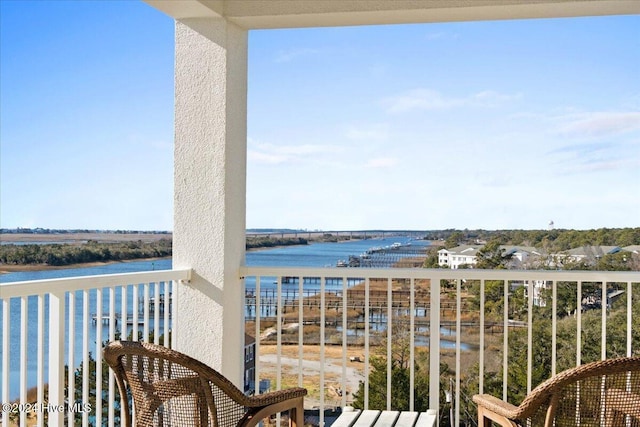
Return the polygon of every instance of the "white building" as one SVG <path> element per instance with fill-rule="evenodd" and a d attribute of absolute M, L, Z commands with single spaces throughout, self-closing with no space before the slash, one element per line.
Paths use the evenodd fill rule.
<path fill-rule="evenodd" d="M 561 266 L 566 263 L 582 263 L 595 265 L 599 259 L 606 255 L 616 254 L 622 250 L 619 246 L 581 246 L 583 247 L 574 248 L 564 252 L 552 255 L 551 257 L 556 265 Z"/>
<path fill-rule="evenodd" d="M 520 246 L 500 246 L 504 255 L 511 255 L 510 268 L 514 268 L 521 269 L 525 268 L 532 263 L 543 258 L 543 252 L 534 247 Z"/>
<path fill-rule="evenodd" d="M 463 265 L 467 265 L 472 266 L 476 264 L 477 260 L 477 252 L 483 246 L 479 245 L 462 245 L 449 249 L 442 249 L 438 251 L 438 265 L 442 267 L 448 267 L 452 269 L 456 269 Z"/>
<path fill-rule="evenodd" d="M 484 245 L 462 245 L 449 249 L 444 248 L 438 251 L 438 265 L 442 267 L 448 267 L 452 269 L 456 269 L 463 265 L 474 266 L 477 262 L 477 253 Z M 516 268 L 521 268 L 534 258 L 542 256 L 542 253 L 535 248 L 531 247 L 517 246 L 499 246 L 505 255 L 511 255 L 511 267 Z"/>
<path fill-rule="evenodd" d="M 532 280 L 532 290 L 533 304 L 534 306 L 545 307 L 546 305 L 546 299 L 544 294 L 544 290 L 551 289 L 551 282 L 546 281 L 542 280 Z M 530 281 L 525 281 L 521 283 L 520 282 L 519 286 L 524 286 L 524 294 L 525 298 L 529 298 Z"/>

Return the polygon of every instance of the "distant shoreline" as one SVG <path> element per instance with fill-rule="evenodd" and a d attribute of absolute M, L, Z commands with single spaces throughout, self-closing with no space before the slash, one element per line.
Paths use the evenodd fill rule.
<path fill-rule="evenodd" d="M 172 258 L 170 256 L 165 258 L 144 258 L 115 261 L 103 262 L 96 262 L 73 264 L 61 266 L 53 266 L 45 264 L 32 264 L 12 265 L 0 264 L 0 274 L 4 274 L 17 272 L 38 271 L 58 270 L 80 268 L 95 267 L 119 263 L 141 262 Z"/>
<path fill-rule="evenodd" d="M 7 243 L 20 244 L 41 243 L 54 244 L 62 242 L 66 244 L 82 244 L 88 241 L 95 241 L 101 243 L 107 243 L 137 241 L 148 242 L 157 241 L 163 239 L 172 239 L 172 233 L 118 233 L 110 232 L 100 233 L 83 232 L 79 233 L 4 233 L 0 234 L 0 242 Z"/>

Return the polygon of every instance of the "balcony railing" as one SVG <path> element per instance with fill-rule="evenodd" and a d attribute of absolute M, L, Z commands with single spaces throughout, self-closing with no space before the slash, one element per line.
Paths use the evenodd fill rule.
<path fill-rule="evenodd" d="M 8 283 L 0 285 L 2 328 L 2 355 L 1 400 L 4 404 L 2 414 L 2 425 L 31 425 L 35 421 L 39 425 L 47 425 L 55 417 L 58 424 L 76 425 L 79 421 L 84 425 L 119 425 L 115 402 L 117 393 L 113 376 L 102 363 L 101 352 L 103 342 L 124 336 L 170 346 L 171 316 L 171 291 L 179 282 L 189 279 L 190 269 L 126 274 L 106 275 Z"/>
<path fill-rule="evenodd" d="M 475 424 L 471 394 L 489 392 L 510 400 L 526 394 L 542 380 L 564 369 L 596 359 L 640 354 L 640 272 L 385 269 L 347 268 L 325 269 L 248 267 L 241 270 L 246 286 L 247 332 L 261 338 L 256 341 L 256 353 L 264 356 L 255 363 L 256 378 L 269 378 L 274 389 L 298 385 L 311 389 L 306 405 L 322 408 L 354 405 L 354 393 L 358 393 L 358 404 L 370 409 L 440 410 L 440 422 L 453 420 L 455 425 Z M 405 386 L 395 385 L 394 370 L 403 365 L 410 380 Z M 382 371 L 384 390 L 380 390 L 380 375 L 372 375 L 375 368 Z M 320 410 L 318 424 L 324 425 L 325 411 Z M 419 401 L 428 393 L 428 403 Z"/>
<path fill-rule="evenodd" d="M 370 409 L 397 409 L 399 395 L 406 395 L 406 409 L 419 410 L 427 407 L 440 409 L 441 422 L 450 417 L 457 426 L 470 423 L 466 398 L 469 393 L 499 390 L 498 396 L 512 400 L 534 388 L 541 374 L 541 360 L 548 361 L 542 372 L 552 374 L 592 359 L 640 353 L 640 272 L 385 269 L 244 267 L 238 272 L 245 281 L 246 332 L 256 337 L 255 368 L 250 363 L 246 380 L 257 392 L 268 383 L 272 390 L 300 384 L 310 389 L 306 409 L 318 408 L 317 425 L 332 422 L 325 409 L 354 404 L 354 394 L 358 392 L 358 402 Z M 2 402 L 18 402 L 31 410 L 30 402 L 49 403 L 49 411 L 3 413 L 3 426 L 13 422 L 25 425 L 30 416 L 41 425 L 47 425 L 47 417 L 65 417 L 67 425 L 119 425 L 119 407 L 115 383 L 99 356 L 103 342 L 123 336 L 172 346 L 172 313 L 177 286 L 189 279 L 190 270 L 151 272 L 0 284 L 2 307 Z M 397 366 L 407 367 L 408 383 L 399 387 L 393 376 Z M 53 405 L 68 405 L 63 412 L 50 411 Z M 381 377 L 385 391 L 377 389 Z M 32 387 L 36 397 L 27 395 Z"/>

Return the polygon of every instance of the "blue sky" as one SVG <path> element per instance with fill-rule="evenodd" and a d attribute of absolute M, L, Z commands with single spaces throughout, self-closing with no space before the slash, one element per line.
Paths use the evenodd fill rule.
<path fill-rule="evenodd" d="M 640 16 L 286 30 L 250 31 L 249 39 L 247 226 L 317 229 L 440 229 L 445 228 L 544 229 L 551 219 L 560 228 L 640 227 Z M 141 2 L 57 2 L 1 1 L 1 68 L 0 227 L 23 227 L 167 230 L 172 228 L 173 52 L 173 20 Z"/>

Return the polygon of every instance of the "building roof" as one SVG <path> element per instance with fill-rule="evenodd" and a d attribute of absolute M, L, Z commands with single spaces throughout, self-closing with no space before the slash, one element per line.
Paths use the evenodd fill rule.
<path fill-rule="evenodd" d="M 585 257 L 590 256 L 597 257 L 601 257 L 605 255 L 614 254 L 620 251 L 622 249 L 617 246 L 584 246 L 576 248 L 567 251 L 567 254 L 573 256 L 583 256 Z"/>
<path fill-rule="evenodd" d="M 244 345 L 247 346 L 254 344 L 256 341 L 254 337 L 246 333 L 245 334 Z"/>
<path fill-rule="evenodd" d="M 541 251 L 534 247 L 522 246 L 505 245 L 501 245 L 500 247 L 506 255 L 510 254 L 514 254 L 520 252 L 525 252 L 531 254 L 537 255 L 541 255 Z"/>
<path fill-rule="evenodd" d="M 478 250 L 484 246 L 481 245 L 462 245 L 449 249 L 445 249 L 438 251 L 439 253 L 445 251 L 450 254 L 457 255 L 461 255 L 472 256 L 476 255 Z"/>

